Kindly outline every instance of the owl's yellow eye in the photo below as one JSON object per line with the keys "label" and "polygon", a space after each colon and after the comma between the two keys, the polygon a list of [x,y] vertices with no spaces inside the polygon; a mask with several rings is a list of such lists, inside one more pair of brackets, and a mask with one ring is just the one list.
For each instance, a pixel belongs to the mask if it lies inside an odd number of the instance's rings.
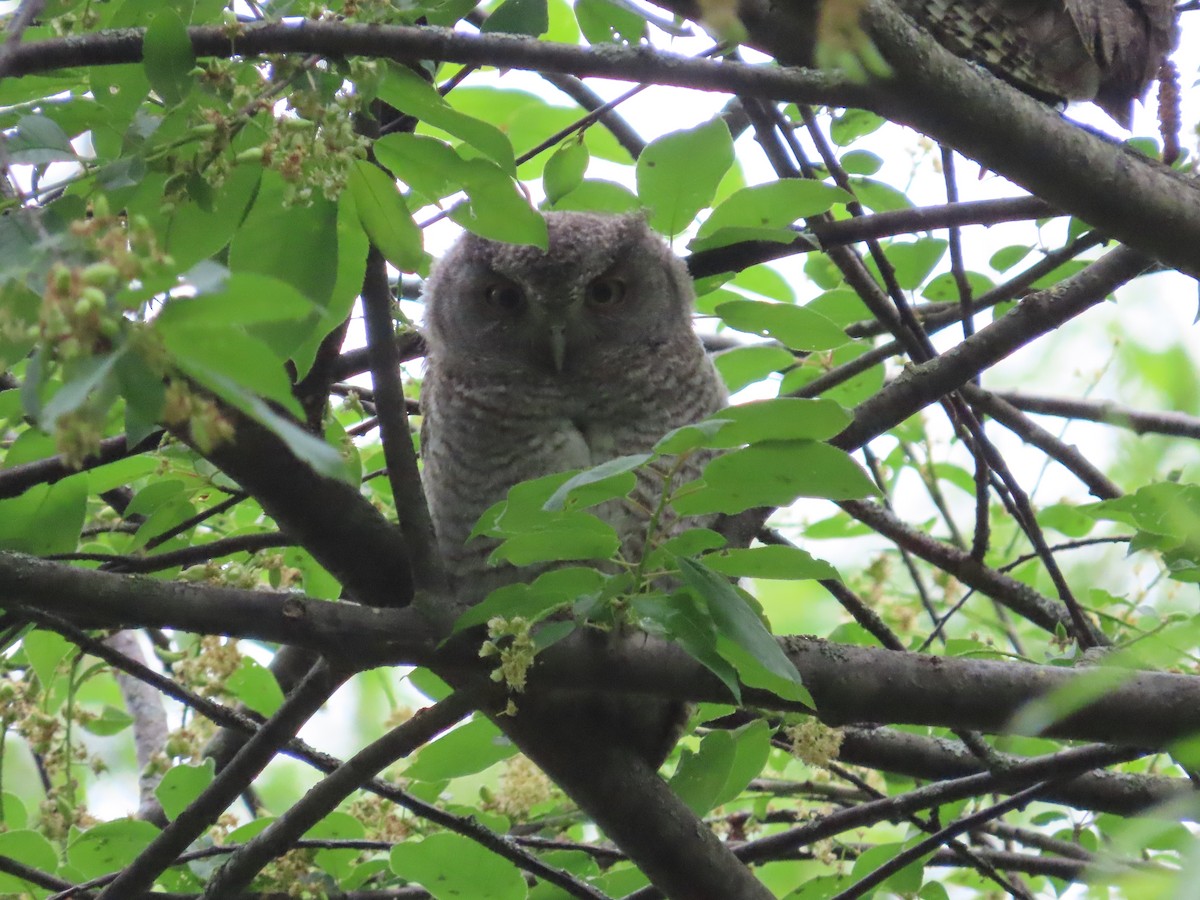
{"label": "owl's yellow eye", "polygon": [[600,307],[608,307],[616,305],[625,297],[625,283],[619,279],[611,277],[603,277],[595,280],[588,286],[586,299],[589,305]]}
{"label": "owl's yellow eye", "polygon": [[513,284],[505,282],[490,285],[486,290],[485,297],[490,304],[506,311],[516,311],[524,305],[524,295],[520,288]]}

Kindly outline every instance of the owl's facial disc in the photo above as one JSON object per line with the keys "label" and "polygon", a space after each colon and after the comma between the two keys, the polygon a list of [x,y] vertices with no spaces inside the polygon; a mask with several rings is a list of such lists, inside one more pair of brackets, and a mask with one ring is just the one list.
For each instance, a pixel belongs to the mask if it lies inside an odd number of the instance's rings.
{"label": "owl's facial disc", "polygon": [[552,359],[556,373],[562,374],[564,368],[568,341],[566,331],[566,325],[562,323],[552,323],[549,327],[549,345]]}

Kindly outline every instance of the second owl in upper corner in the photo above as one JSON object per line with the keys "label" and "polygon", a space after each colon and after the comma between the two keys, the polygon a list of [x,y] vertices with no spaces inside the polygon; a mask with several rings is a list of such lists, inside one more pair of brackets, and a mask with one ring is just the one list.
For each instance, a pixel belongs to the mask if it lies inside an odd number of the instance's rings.
{"label": "second owl in upper corner", "polygon": [[[518,482],[650,450],[667,431],[699,420],[725,405],[726,391],[692,327],[693,285],[683,263],[640,216],[561,212],[546,214],[549,249],[496,242],[465,233],[436,266],[426,285],[427,374],[422,386],[424,482],[439,547],[450,573],[466,591],[457,598],[465,606],[479,601],[492,588],[519,577],[513,569],[489,567],[487,560],[496,542],[468,537],[480,516]],[[594,511],[615,528],[627,558],[636,560],[643,549],[647,509],[653,509],[663,489],[659,474],[643,466],[630,504],[606,503]],[[695,478],[704,462],[695,458],[677,475],[681,483]],[[668,521],[659,533],[665,537],[682,526]]]}
{"label": "second owl in upper corner", "polygon": [[977,62],[1033,94],[1055,100],[1093,100],[1123,127],[1130,128],[1133,100],[1141,99],[1178,39],[1175,0],[893,0],[898,6],[954,53]]}

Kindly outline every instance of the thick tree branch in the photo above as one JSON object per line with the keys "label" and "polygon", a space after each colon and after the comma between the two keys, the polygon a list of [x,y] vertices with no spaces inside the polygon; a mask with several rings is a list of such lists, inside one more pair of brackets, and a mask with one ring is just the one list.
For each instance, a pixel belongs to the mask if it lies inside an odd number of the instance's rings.
{"label": "thick tree branch", "polygon": [[[791,636],[780,641],[815,699],[821,716],[831,724],[878,723],[920,724],[992,732],[1008,731],[1013,716],[1031,700],[1098,673],[1115,680],[1093,704],[1046,729],[1047,736],[1157,747],[1200,730],[1200,677],[1134,670],[1076,669],[989,660],[951,658],[837,644]],[[482,666],[470,641],[458,641],[438,650],[436,638],[413,610],[383,610],[263,592],[204,587],[70,568],[11,553],[0,553],[0,593],[17,613],[24,607],[50,612],[83,627],[156,626],[290,643],[326,651],[333,657],[358,665],[397,663],[429,665],[446,675],[480,674]],[[620,641],[597,641],[580,632],[543,651],[529,681],[540,690],[617,691],[700,701],[729,702],[725,686],[678,646],[643,635]],[[764,692],[745,689],[746,703],[770,709],[799,708]]]}
{"label": "thick tree branch", "polygon": [[[868,17],[874,38],[895,69],[893,79],[867,86],[852,84],[818,72],[695,59],[639,48],[604,47],[602,51],[498,34],[470,35],[438,29],[306,21],[298,25],[275,23],[251,26],[232,38],[226,28],[190,28],[194,51],[201,56],[258,55],[268,53],[302,53],[329,56],[359,55],[413,61],[429,59],[673,85],[785,101],[866,108],[913,127],[1007,177],[1051,203],[1172,266],[1191,273],[1200,272],[1200,186],[1173,171],[1062,119],[1047,107],[960,60],[914,29],[890,4],[874,0]],[[75,66],[140,62],[142,30],[125,30],[25,44],[13,49],[9,73],[19,75]],[[781,12],[758,7],[762,0],[747,0],[740,9],[752,43],[786,62],[805,60],[790,4]],[[667,0],[663,6],[695,19],[699,8],[688,0]]]}

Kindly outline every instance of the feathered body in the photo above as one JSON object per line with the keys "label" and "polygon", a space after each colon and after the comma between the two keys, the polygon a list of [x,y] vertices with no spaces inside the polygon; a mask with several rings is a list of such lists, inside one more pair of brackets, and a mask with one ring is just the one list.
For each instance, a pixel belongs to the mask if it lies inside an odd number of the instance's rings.
{"label": "feathered body", "polygon": [[[518,482],[650,450],[668,430],[698,421],[725,404],[725,389],[691,326],[694,293],[684,265],[638,216],[548,213],[549,249],[504,244],[465,234],[435,268],[426,286],[427,372],[422,387],[424,484],[439,545],[462,606],[479,602],[491,589],[535,573],[487,563],[496,542],[482,537],[467,541],[479,518]],[[686,709],[680,703],[586,696],[570,700],[522,698],[518,707],[540,720],[626,744],[657,766],[677,737]],[[632,503],[612,501],[591,510],[616,528],[625,557],[636,562],[644,548],[648,511],[656,506],[663,490],[661,471],[646,467],[639,472]],[[690,458],[678,476],[684,482],[699,475],[703,459]],[[660,534],[670,535],[684,526],[670,518],[660,524]]]}
{"label": "feathered body", "polygon": [[977,62],[1030,93],[1052,100],[1092,100],[1122,125],[1129,127],[1134,100],[1144,98],[1147,88],[1178,39],[1174,0],[894,0],[895,4],[954,53]]}

